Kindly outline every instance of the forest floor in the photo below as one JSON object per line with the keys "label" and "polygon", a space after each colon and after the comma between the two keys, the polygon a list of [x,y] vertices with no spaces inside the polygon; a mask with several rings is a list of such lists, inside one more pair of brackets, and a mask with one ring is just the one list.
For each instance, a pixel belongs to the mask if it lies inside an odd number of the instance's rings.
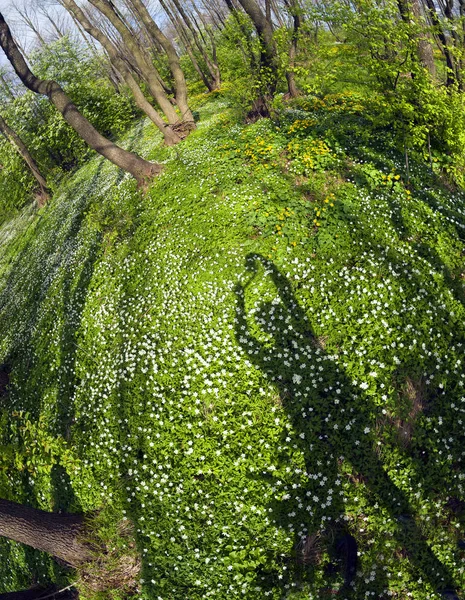
{"label": "forest floor", "polygon": [[[150,124],[139,124],[125,143],[166,167],[144,196],[131,180],[96,157],[62,185],[48,206],[31,218],[30,210],[0,229],[0,364],[11,382],[0,401],[0,495],[48,510],[91,512],[102,508],[102,525],[111,540],[121,519],[131,519],[143,566],[137,597],[150,599],[251,598],[442,598],[448,589],[465,598],[465,472],[464,468],[465,370],[465,194],[442,186],[429,167],[410,162],[409,174],[387,131],[367,132],[359,97],[339,94],[322,100],[300,99],[298,108],[283,108],[277,119],[240,124],[220,93],[199,102],[199,129],[176,148],[162,148]],[[0,539],[0,592],[25,588],[33,581],[74,581],[46,555]]]}

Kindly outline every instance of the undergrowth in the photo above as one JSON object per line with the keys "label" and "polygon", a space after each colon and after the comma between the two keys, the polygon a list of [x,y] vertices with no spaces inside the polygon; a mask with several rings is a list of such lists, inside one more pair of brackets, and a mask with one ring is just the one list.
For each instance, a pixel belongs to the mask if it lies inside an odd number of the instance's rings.
{"label": "undergrowth", "polygon": [[[432,169],[411,161],[408,171],[386,130],[366,140],[362,110],[354,99],[299,100],[300,107],[282,107],[276,120],[262,120],[247,126],[235,121],[220,93],[199,105],[200,129],[174,149],[161,148],[148,125],[136,144],[150,158],[165,162],[165,171],[142,197],[132,181],[95,159],[62,187],[49,206],[10,237],[0,230],[0,363],[9,367],[9,385],[1,400],[0,443],[18,458],[0,465],[0,491],[2,496],[50,510],[91,512],[111,505],[114,522],[132,521],[142,564],[136,597],[149,599],[202,598],[397,598],[434,599],[451,589],[463,598],[465,497],[463,459],[464,367],[464,195],[441,185]],[[12,590],[36,580],[68,577],[47,557],[0,540],[0,590]]]}

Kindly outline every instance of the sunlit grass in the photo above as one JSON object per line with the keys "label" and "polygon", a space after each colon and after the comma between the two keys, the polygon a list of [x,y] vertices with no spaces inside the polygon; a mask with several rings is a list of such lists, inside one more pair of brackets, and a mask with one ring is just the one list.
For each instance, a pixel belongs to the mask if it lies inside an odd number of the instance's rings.
{"label": "sunlit grass", "polygon": [[[132,519],[143,564],[139,598],[332,598],[337,590],[357,597],[438,598],[438,589],[464,589],[462,538],[465,512],[463,456],[464,368],[464,196],[435,186],[428,170],[413,165],[408,183],[403,160],[386,143],[337,138],[330,119],[357,114],[359,98],[350,101],[338,98],[285,113],[286,123],[263,121],[247,126],[233,122],[222,99],[209,101],[201,110],[200,129],[175,149],[160,149],[148,126],[138,142],[149,157],[164,161],[166,169],[143,198],[131,180],[95,160],[82,169],[27,231],[5,246],[0,265],[0,361],[12,367],[9,397],[2,401],[1,443],[13,445],[19,458],[0,473],[2,495],[49,509],[92,511],[110,503],[121,519]],[[32,563],[39,578],[49,578],[53,567],[47,558],[1,542],[0,581],[5,591],[29,583]],[[358,557],[344,554],[354,538]]]}

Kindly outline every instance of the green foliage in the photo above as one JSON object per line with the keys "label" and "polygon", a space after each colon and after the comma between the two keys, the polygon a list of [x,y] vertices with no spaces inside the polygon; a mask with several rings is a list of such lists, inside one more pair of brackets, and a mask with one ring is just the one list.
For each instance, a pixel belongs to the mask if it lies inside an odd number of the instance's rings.
{"label": "green foliage", "polygon": [[31,60],[33,66],[38,76],[44,78],[58,81],[82,112],[104,136],[121,135],[129,127],[135,116],[133,105],[125,94],[117,94],[107,79],[105,61],[99,56],[89,56],[88,51],[85,47],[79,45],[68,37],[64,37],[59,40],[48,45],[39,51]]}
{"label": "green foliage", "polygon": [[[298,98],[299,109],[283,109],[278,123],[266,119],[247,126],[236,122],[224,101],[209,96],[199,108],[202,127],[175,149],[160,148],[149,127],[137,136],[139,145],[166,165],[146,195],[99,160],[91,161],[63,186],[53,202],[28,230],[2,245],[0,268],[0,358],[12,367],[8,404],[0,421],[0,444],[16,448],[17,460],[0,471],[0,494],[43,507],[92,513],[107,505],[96,528],[115,552],[114,565],[129,544],[116,525],[125,518],[134,523],[134,534],[143,563],[137,598],[328,598],[343,590],[348,560],[340,546],[349,534],[356,540],[358,554],[353,597],[393,595],[425,600],[447,585],[461,589],[463,551],[456,545],[464,525],[462,425],[464,318],[463,251],[463,195],[424,185],[431,173],[412,158],[408,185],[402,153],[396,151],[395,132],[365,141],[360,97]],[[14,544],[1,544],[0,575],[5,590],[12,589],[27,572]],[[334,159],[297,173],[290,169],[308,140],[323,140]],[[51,575],[47,557],[34,558],[41,578]],[[86,589],[83,598],[101,598],[102,592]],[[289,143],[303,145],[294,157]]]}
{"label": "green foliage", "polygon": [[4,138],[0,138],[0,162],[1,166],[0,175],[0,198],[2,199],[0,203],[0,223],[4,222],[15,215],[16,211],[23,206],[27,198],[29,198],[34,187],[34,180],[28,169],[25,169],[24,162],[11,143]]}
{"label": "green foliage", "polygon": [[[41,78],[57,80],[82,112],[103,135],[111,137],[123,134],[134,120],[135,112],[133,104],[125,94],[116,94],[106,77],[101,60],[88,55],[85,49],[69,38],[65,37],[40,49],[31,58],[32,67]],[[41,169],[47,176],[51,187],[60,179],[64,171],[72,170],[92,155],[92,151],[49,102],[46,98],[38,96],[32,92],[26,92],[7,105],[3,111],[5,119],[24,141]],[[30,199],[35,183],[20,157],[7,141],[3,140],[0,145],[0,157],[3,167],[0,174],[0,187],[2,191],[0,203],[0,223]]]}
{"label": "green foliage", "polygon": [[[90,514],[89,538],[115,572],[122,556],[139,554],[143,563],[138,585],[107,593],[85,584],[80,594],[87,600],[134,595],[141,599],[274,598],[391,597],[437,600],[447,587],[463,595],[465,505],[463,431],[465,315],[463,191],[442,186],[444,175],[463,187],[463,95],[459,90],[439,88],[418,65],[413,44],[419,25],[399,21],[395,2],[371,3],[364,0],[351,10],[346,3],[312,4],[311,13],[331,26],[331,31],[304,26],[294,70],[303,95],[290,101],[281,93],[269,104],[274,118],[243,124],[243,117],[270,81],[253,61],[260,49],[250,21],[238,13],[217,36],[219,61],[225,83],[221,91],[204,95],[193,69],[186,68],[200,121],[198,130],[176,148],[162,148],[151,127],[135,128],[125,143],[165,165],[145,196],[131,180],[95,158],[58,187],[52,204],[32,221],[27,215],[0,229],[0,362],[12,366],[9,394],[0,418],[0,495],[49,509],[80,510]],[[117,133],[128,125],[125,100],[93,81],[96,66],[66,40],[35,58],[35,67],[46,77],[58,77],[102,129]],[[87,154],[45,104],[26,94],[12,105],[12,118],[46,165],[73,166]],[[31,568],[40,580],[51,579],[51,561],[39,553],[28,554],[13,543],[0,542],[0,580],[5,590],[27,585]],[[281,86],[288,61],[289,31],[276,30]],[[80,580],[99,581],[94,563]],[[76,77],[72,70],[77,59],[83,65]],[[134,523],[122,534],[119,523]]]}

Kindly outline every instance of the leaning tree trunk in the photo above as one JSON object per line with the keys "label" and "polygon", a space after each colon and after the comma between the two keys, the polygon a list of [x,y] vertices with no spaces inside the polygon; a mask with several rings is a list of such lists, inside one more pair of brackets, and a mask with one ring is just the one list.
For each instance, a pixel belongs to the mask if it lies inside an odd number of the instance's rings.
{"label": "leaning tree trunk", "polygon": [[66,9],[80,24],[86,32],[99,42],[106,51],[114,67],[120,72],[126,83],[132,93],[138,107],[147,115],[163,134],[166,145],[173,145],[181,141],[181,137],[164,121],[156,110],[148,101],[145,97],[140,87],[127,66],[124,60],[120,57],[118,50],[110,39],[96,27],[94,27],[80,7],[76,3],[74,0],[58,0]]}
{"label": "leaning tree trunk", "polygon": [[213,85],[208,76],[202,68],[196,58],[193,47],[183,25],[180,21],[179,17],[171,11],[171,9],[164,0],[160,0],[160,3],[171,22],[179,37],[180,42],[184,45],[185,51],[189,57],[194,68],[203,82],[205,86],[210,92],[214,90]]}
{"label": "leaning tree trunk", "polygon": [[213,90],[219,89],[221,85],[221,76],[218,64],[213,60],[211,60],[194,27],[189,16],[181,4],[178,0],[171,0],[174,6],[187,28],[191,33],[195,44],[199,51],[211,76],[211,85]]}
{"label": "leaning tree trunk", "polygon": [[160,29],[151,16],[142,0],[131,0],[134,9],[153,40],[162,47],[167,57],[170,70],[173,77],[175,88],[175,96],[177,105],[181,113],[182,119],[190,128],[195,128],[195,125],[191,110],[188,105],[187,86],[184,74],[181,67],[178,55],[172,43]]}
{"label": "leaning tree trunk", "polygon": [[72,567],[77,567],[91,560],[92,556],[89,548],[78,538],[84,531],[84,524],[82,515],[71,514],[51,513],[25,506],[9,501],[0,499],[0,535],[47,553],[65,562]]}
{"label": "leaning tree trunk", "polygon": [[261,57],[262,66],[270,70],[276,80],[275,85],[277,81],[277,58],[276,49],[273,38],[273,26],[270,20],[268,20],[258,3],[254,0],[239,0],[240,4],[251,20],[256,30],[262,44]]}
{"label": "leaning tree trunk", "polygon": [[227,6],[230,12],[234,18],[238,27],[244,38],[246,45],[247,50],[246,55],[249,60],[252,73],[257,73],[259,65],[254,49],[252,41],[247,28],[241,18],[237,7],[233,4],[232,0],[225,0]]}
{"label": "leaning tree trunk", "polygon": [[436,70],[434,58],[433,47],[426,31],[425,30],[425,25],[421,5],[419,0],[411,0],[412,12],[414,18],[418,26],[421,26],[421,30],[418,36],[418,54],[420,62],[424,68],[426,68],[432,77],[436,76]]}
{"label": "leaning tree trunk", "polygon": [[453,86],[460,82],[460,75],[457,71],[457,67],[453,53],[450,48],[447,36],[443,28],[440,20],[436,11],[436,6],[434,0],[425,0],[426,6],[428,10],[428,14],[432,24],[436,31],[436,35],[440,43],[440,48],[446,61],[446,85],[449,87]]}
{"label": "leaning tree trunk", "polygon": [[1,13],[0,14],[0,44],[18,76],[26,87],[37,94],[46,95],[54,106],[59,110],[65,120],[93,149],[119,167],[133,175],[140,185],[144,185],[146,181],[154,176],[162,170],[161,166],[147,161],[135,154],[121,148],[100,134],[93,126],[80,112],[58,83],[53,81],[39,79],[32,73],[13,39],[11,32]]}
{"label": "leaning tree trunk", "polygon": [[170,100],[164,90],[160,82],[157,71],[138,42],[134,40],[133,34],[126,26],[114,8],[114,6],[110,0],[89,0],[92,5],[100,11],[111,23],[121,36],[123,43],[136,61],[137,65],[148,85],[151,93],[170,124],[174,125],[179,122],[179,118]]}
{"label": "leaning tree trunk", "polygon": [[37,165],[27,147],[18,135],[6,122],[0,114],[0,131],[10,142],[14,146],[28,166],[32,174],[38,183],[40,191],[38,198],[38,202],[39,206],[43,206],[49,198],[49,194],[46,180],[41,173]]}

